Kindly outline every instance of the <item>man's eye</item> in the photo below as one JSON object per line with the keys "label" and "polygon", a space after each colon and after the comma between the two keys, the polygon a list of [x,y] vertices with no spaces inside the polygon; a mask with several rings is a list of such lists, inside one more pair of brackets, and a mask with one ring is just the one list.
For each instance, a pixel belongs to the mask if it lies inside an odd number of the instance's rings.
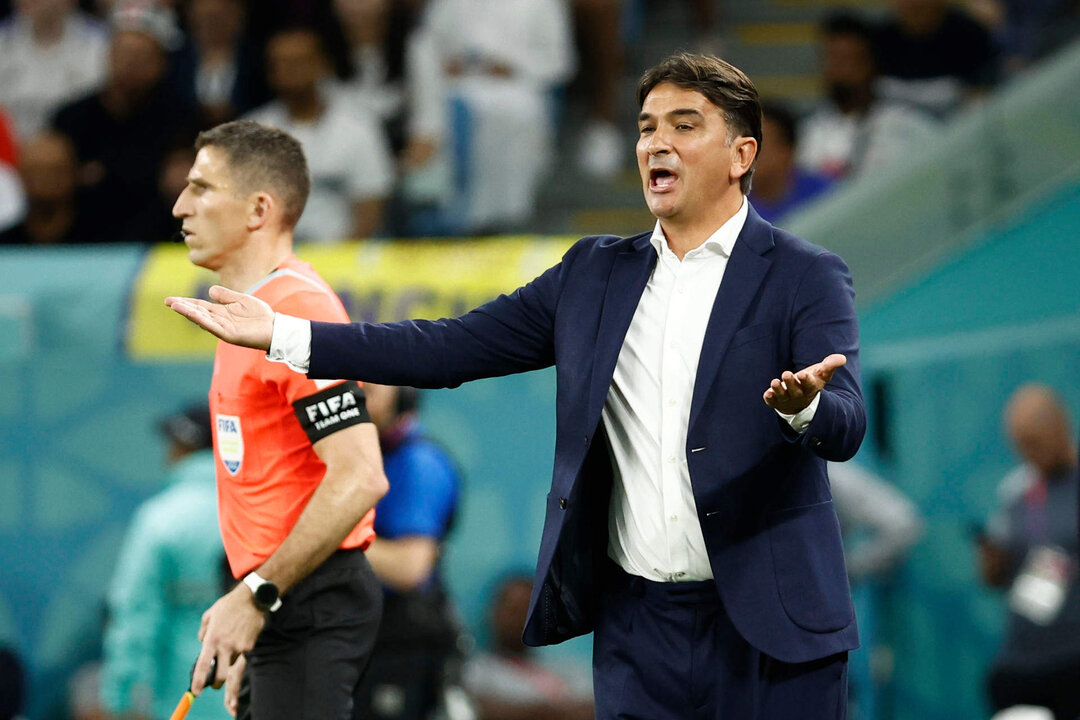
{"label": "man's eye", "polygon": [[640,133],[643,134],[650,132],[654,129],[652,126],[642,126],[640,129]]}

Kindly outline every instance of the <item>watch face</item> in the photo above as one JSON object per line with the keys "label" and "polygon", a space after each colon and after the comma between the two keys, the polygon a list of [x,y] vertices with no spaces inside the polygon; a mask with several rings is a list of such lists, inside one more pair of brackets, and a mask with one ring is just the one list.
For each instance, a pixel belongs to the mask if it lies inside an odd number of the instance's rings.
{"label": "watch face", "polygon": [[254,594],[254,598],[258,607],[268,610],[278,601],[279,593],[277,586],[270,582],[265,582],[257,587]]}

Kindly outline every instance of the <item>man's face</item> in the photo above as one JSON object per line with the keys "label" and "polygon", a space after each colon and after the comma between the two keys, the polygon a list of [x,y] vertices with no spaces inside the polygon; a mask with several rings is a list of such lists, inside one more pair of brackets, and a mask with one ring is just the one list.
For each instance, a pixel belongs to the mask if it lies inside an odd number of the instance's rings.
{"label": "man's face", "polygon": [[760,180],[763,187],[774,179],[787,175],[790,171],[794,161],[794,149],[788,141],[780,124],[772,117],[764,115],[762,125],[762,148],[759,155],[754,177],[755,187]]}
{"label": "man's face", "polygon": [[157,41],[145,33],[128,30],[114,32],[110,48],[110,81],[112,85],[130,94],[146,93],[154,87],[164,75],[167,68],[165,53]]}
{"label": "man's face", "polygon": [[647,95],[639,117],[639,137],[636,148],[639,171],[647,206],[655,217],[663,219],[697,218],[710,211],[726,193],[730,185],[734,143],[729,142],[729,133],[722,111],[700,93],[668,83],[660,83]]}
{"label": "man's face", "polygon": [[231,256],[242,248],[248,236],[247,222],[250,209],[249,199],[240,192],[227,167],[225,152],[212,146],[200,149],[187,177],[187,183],[173,207],[173,215],[181,220],[190,259],[193,264],[216,271],[220,269]]}
{"label": "man's face", "polygon": [[24,148],[20,162],[20,172],[27,195],[31,201],[54,202],[72,198],[75,192],[76,160],[74,152],[69,142],[61,136],[50,133],[45,133],[30,141]]}
{"label": "man's face", "polygon": [[314,91],[324,72],[324,63],[318,40],[313,33],[306,31],[293,31],[279,34],[273,37],[267,45],[268,78],[270,85],[279,96],[284,97]]}
{"label": "man's face", "polygon": [[823,76],[825,83],[830,90],[840,87],[848,90],[861,88],[872,83],[875,73],[874,62],[870,48],[865,40],[855,35],[835,35],[825,39],[823,45]]}

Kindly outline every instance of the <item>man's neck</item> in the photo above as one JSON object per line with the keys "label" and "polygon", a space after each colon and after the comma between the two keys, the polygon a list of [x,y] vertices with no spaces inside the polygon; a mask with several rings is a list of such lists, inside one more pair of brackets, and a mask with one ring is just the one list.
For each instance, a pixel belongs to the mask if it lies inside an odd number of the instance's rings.
{"label": "man's neck", "polygon": [[662,218],[660,221],[668,246],[681,262],[688,252],[699,247],[740,210],[745,199],[740,189],[735,192],[727,196],[717,204],[713,212],[701,217],[684,219],[680,218]]}
{"label": "man's neck", "polygon": [[232,256],[227,263],[217,270],[219,283],[227,288],[240,292],[246,292],[281,265],[292,251],[292,240],[291,233],[285,233],[265,243],[254,238],[248,242],[246,246]]}
{"label": "man's neck", "polygon": [[301,93],[282,100],[291,119],[298,122],[313,122],[319,119],[325,111],[325,105],[316,89],[309,92]]}
{"label": "man's neck", "polygon": [[65,27],[66,15],[58,13],[44,13],[32,19],[31,24],[31,29],[35,43],[41,46],[50,46],[58,42],[62,39]]}

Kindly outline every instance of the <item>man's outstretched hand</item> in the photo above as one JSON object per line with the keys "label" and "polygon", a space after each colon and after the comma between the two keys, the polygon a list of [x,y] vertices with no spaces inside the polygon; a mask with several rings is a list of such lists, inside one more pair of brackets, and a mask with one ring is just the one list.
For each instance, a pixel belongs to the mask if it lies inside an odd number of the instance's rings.
{"label": "man's outstretched hand", "polygon": [[782,413],[790,415],[795,414],[808,407],[813,399],[831,379],[835,371],[846,363],[846,357],[841,354],[831,354],[821,362],[803,369],[796,373],[785,371],[780,378],[774,378],[763,394],[763,399],[768,406]]}
{"label": "man's outstretched hand", "polygon": [[217,302],[210,302],[196,298],[166,297],[165,305],[221,339],[232,344],[264,350],[268,350],[272,339],[274,319],[274,312],[268,304],[258,298],[233,291],[216,284],[209,289],[209,297]]}

